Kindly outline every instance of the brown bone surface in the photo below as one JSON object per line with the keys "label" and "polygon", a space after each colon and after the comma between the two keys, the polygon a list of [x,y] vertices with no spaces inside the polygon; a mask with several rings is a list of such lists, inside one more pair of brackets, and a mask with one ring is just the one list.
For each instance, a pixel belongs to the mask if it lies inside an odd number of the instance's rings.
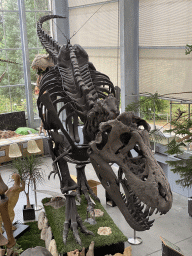
{"label": "brown bone surface", "polygon": [[[85,173],[85,165],[91,162],[102,184],[110,196],[116,203],[128,223],[136,230],[144,231],[150,228],[153,222],[148,219],[156,209],[163,214],[171,208],[172,198],[170,188],[161,168],[155,160],[150,148],[150,143],[148,134],[149,126],[145,121],[129,112],[119,115],[118,100],[116,97],[115,88],[108,76],[96,70],[93,64],[89,62],[89,57],[85,50],[79,45],[72,45],[69,39],[65,45],[61,46],[52,38],[43,31],[42,26],[43,22],[53,18],[66,18],[58,15],[48,15],[41,18],[37,24],[37,33],[42,44],[56,65],[45,73],[41,80],[39,96],[37,103],[40,117],[49,136],[50,153],[53,160],[53,170],[51,173],[58,174],[60,181],[61,193],[67,193],[71,190],[77,189],[77,196],[83,191],[88,202],[89,209],[93,211],[93,206],[88,194],[93,194],[87,183]],[[70,213],[69,209],[76,213],[76,209],[72,199],[69,198],[66,209],[66,215],[69,221],[66,223],[64,231],[64,241],[66,241],[71,219],[74,219],[74,227],[77,227],[77,217]],[[77,185],[71,178],[69,172],[68,163],[76,164],[77,174]],[[79,134],[78,123],[80,119],[83,126],[83,144],[79,144]],[[111,163],[116,163],[119,167],[118,178],[114,173],[111,167]],[[65,111],[66,117],[64,126],[59,116]],[[77,241],[79,241],[77,232],[73,232]],[[132,151],[136,151],[137,157],[133,158]],[[120,193],[119,186],[122,188]],[[143,129],[139,128],[143,125]]]}
{"label": "brown bone surface", "polygon": [[[95,140],[90,143],[91,148],[89,151],[91,161],[101,182],[122,213],[129,224],[134,229],[140,231],[149,229],[153,222],[148,219],[154,211],[158,211],[163,214],[167,213],[170,209],[172,205],[172,195],[169,184],[164,174],[162,169],[154,157],[151,150],[149,140],[149,136],[148,132],[149,128],[148,124],[143,120],[135,116],[132,112],[120,114],[115,120],[108,121],[100,124],[99,131]],[[119,175],[118,180],[111,167],[111,163],[116,163],[119,167]],[[122,186],[124,193],[120,192],[118,183]],[[139,129],[142,124],[143,129]]]}

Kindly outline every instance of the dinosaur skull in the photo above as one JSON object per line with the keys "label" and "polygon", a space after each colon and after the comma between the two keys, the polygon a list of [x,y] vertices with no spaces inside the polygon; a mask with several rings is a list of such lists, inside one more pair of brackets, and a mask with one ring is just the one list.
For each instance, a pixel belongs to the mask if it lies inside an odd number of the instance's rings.
{"label": "dinosaur skull", "polygon": [[[138,231],[142,231],[150,229],[154,220],[150,221],[149,218],[153,213],[155,211],[164,214],[168,212],[172,205],[172,195],[169,184],[160,166],[155,159],[151,151],[148,132],[149,130],[149,126],[144,120],[134,116],[132,112],[120,114],[115,120],[111,120],[100,124],[99,131],[95,140],[90,143],[89,155],[94,168],[102,184],[108,193],[109,195],[119,208],[126,220],[132,228]],[[120,167],[118,173],[118,180],[111,167],[111,163],[115,163]],[[137,157],[133,157],[133,150],[137,153]],[[120,191],[120,186],[124,191],[125,192]],[[138,127],[142,125],[144,129]]]}

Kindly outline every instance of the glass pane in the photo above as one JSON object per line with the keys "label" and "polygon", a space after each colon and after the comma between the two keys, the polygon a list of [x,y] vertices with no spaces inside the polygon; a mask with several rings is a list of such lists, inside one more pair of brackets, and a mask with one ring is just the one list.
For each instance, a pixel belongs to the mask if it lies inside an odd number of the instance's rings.
{"label": "glass pane", "polygon": [[25,0],[25,9],[28,10],[34,10],[35,8],[35,1],[33,0]]}
{"label": "glass pane", "polygon": [[[49,21],[44,22],[42,26],[44,31],[45,31],[45,33],[53,37],[52,34],[52,29],[51,31],[52,23],[53,22],[56,20],[54,19],[51,20],[47,20]],[[42,17],[46,15],[48,15],[52,13],[38,12],[37,14],[36,12],[37,21]],[[41,43],[38,37],[38,47],[42,47]]]}
{"label": "glass pane", "polygon": [[[38,94],[37,96],[34,92],[33,94],[33,106],[34,118],[39,118],[39,114],[37,106],[37,102]],[[36,89],[33,89],[33,93],[34,91]]]}
{"label": "glass pane", "polygon": [[191,70],[192,64],[192,54],[186,56],[184,49],[171,49],[139,49],[139,92],[144,93],[149,92],[153,94],[157,92],[164,97],[187,100],[191,101],[192,97],[191,88],[192,74]]}
{"label": "glass pane", "polygon": [[23,86],[19,86],[17,87],[12,87],[0,88],[0,113],[14,112],[21,111],[26,111],[26,106],[25,91],[25,87]]}
{"label": "glass pane", "polygon": [[36,23],[36,14],[33,12],[26,12],[26,16],[27,30],[28,46],[29,48],[36,47],[37,47],[37,40]]}
{"label": "glass pane", "polygon": [[4,45],[5,41],[4,43],[4,38],[3,23],[3,14],[4,13],[0,12],[0,49],[2,49],[2,45]]}
{"label": "glass pane", "polygon": [[85,49],[87,52],[88,53],[90,62],[92,62],[97,70],[98,71],[107,75],[110,79],[114,86],[119,86],[120,88],[120,63],[119,50],[117,49]]}
{"label": "glass pane", "polygon": [[[38,12],[39,13],[33,12],[26,12],[27,29],[28,47],[30,48],[37,47],[41,47],[41,44],[37,35],[37,31],[36,26],[37,21],[43,16],[48,15],[48,13]],[[50,28],[50,21],[48,21],[43,23],[43,28],[45,32],[49,34],[51,33]]]}
{"label": "glass pane", "polygon": [[7,51],[3,50],[2,53],[2,60],[7,60],[12,61],[17,63],[19,64],[3,62],[1,60],[0,65],[0,74],[1,76],[3,72],[6,71],[6,73],[3,78],[0,84],[1,85],[7,85],[24,84],[23,63],[22,65],[22,51],[20,50],[11,50]]}
{"label": "glass pane", "polygon": [[107,4],[108,0],[80,0],[82,1],[76,0],[70,0],[69,2],[68,0],[69,6],[70,7],[72,7],[84,5],[95,4],[95,3],[106,2]]}
{"label": "glass pane", "polygon": [[7,10],[18,10],[18,1],[16,0],[3,0],[1,1],[2,3],[2,9]]}
{"label": "glass pane", "polygon": [[[5,85],[9,84],[8,83],[8,76],[7,67],[7,63],[5,62],[0,61],[0,86]],[[2,55],[1,53],[1,60],[7,59],[6,58],[5,53],[4,51]]]}
{"label": "glass pane", "polygon": [[[91,6],[84,8],[77,8],[71,9],[69,13],[70,35],[72,38],[71,41],[72,44],[79,44],[83,47],[90,46],[88,47],[99,46],[115,46],[116,48],[119,43],[118,34],[119,34],[118,25],[118,3],[116,2],[114,3],[110,3],[103,5],[95,6]],[[97,13],[98,7],[102,7]],[[78,31],[77,33],[74,31]],[[74,37],[71,36],[75,35]]]}
{"label": "glass pane", "polygon": [[[34,118],[38,118],[39,116],[39,115],[37,107],[38,90],[37,86],[36,88],[37,82],[37,77],[38,79],[37,71],[32,69],[31,67],[30,71],[31,77],[31,83],[33,95],[33,106]],[[29,51],[30,63],[31,65],[33,61],[36,56],[36,55],[41,54],[46,54],[46,51],[44,49],[40,50],[36,49],[30,49]]]}
{"label": "glass pane", "polygon": [[4,34],[5,39],[4,43],[2,43],[1,47],[4,48],[21,48],[21,44],[20,29],[19,18],[19,14],[16,12],[5,12],[7,13],[3,13],[3,24],[5,31],[5,36]]}
{"label": "glass pane", "polygon": [[[29,52],[30,65],[31,65],[35,57],[39,52],[38,50],[34,50],[30,49]],[[30,67],[31,79],[31,83],[35,83],[36,85],[37,75],[36,70],[34,70],[31,68]]]}
{"label": "glass pane", "polygon": [[38,10],[44,10],[49,11],[51,9],[50,2],[49,0],[43,0],[45,1],[39,0],[35,0],[35,9]]}
{"label": "glass pane", "polygon": [[[51,20],[49,20],[43,23],[43,30],[50,35],[51,33],[50,26],[51,28]],[[43,12],[39,12],[37,13],[36,14],[36,22],[42,17],[48,15],[52,13]]]}

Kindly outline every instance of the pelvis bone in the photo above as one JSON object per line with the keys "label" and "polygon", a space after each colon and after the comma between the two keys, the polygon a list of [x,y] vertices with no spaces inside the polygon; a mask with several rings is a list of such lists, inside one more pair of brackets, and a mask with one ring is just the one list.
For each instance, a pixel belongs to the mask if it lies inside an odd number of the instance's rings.
{"label": "pelvis bone", "polygon": [[[150,221],[149,218],[154,212],[159,212],[162,214],[166,214],[170,209],[172,205],[172,195],[168,181],[162,169],[154,157],[150,148],[149,133],[150,128],[146,121],[136,116],[131,112],[120,114],[115,120],[111,120],[100,124],[99,131],[95,140],[90,143],[90,148],[89,153],[91,161],[99,179],[110,196],[119,208],[129,225],[134,229],[138,231],[148,230],[153,224],[154,220]],[[117,178],[111,167],[111,163],[116,163],[119,167],[118,177]]]}

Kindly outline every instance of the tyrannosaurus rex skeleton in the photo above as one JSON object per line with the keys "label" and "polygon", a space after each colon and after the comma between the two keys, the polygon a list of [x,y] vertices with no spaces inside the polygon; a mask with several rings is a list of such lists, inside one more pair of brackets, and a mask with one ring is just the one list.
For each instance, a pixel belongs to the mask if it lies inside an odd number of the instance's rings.
{"label": "tyrannosaurus rex skeleton", "polygon": [[[155,210],[163,214],[170,210],[172,203],[172,196],[169,184],[161,168],[155,159],[151,151],[148,133],[149,129],[149,125],[142,119],[130,112],[119,115],[117,100],[115,97],[115,89],[108,76],[97,71],[91,62],[89,62],[88,54],[81,46],[77,45],[72,46],[68,40],[66,45],[61,46],[53,39],[42,30],[42,23],[52,18],[63,18],[62,16],[52,15],[41,17],[37,25],[37,32],[42,44],[54,61],[55,65],[51,70],[44,75],[41,81],[39,97],[37,102],[39,110],[39,114],[49,135],[50,139],[49,143],[53,160],[54,172],[59,174],[61,185],[61,189],[62,193],[68,193],[69,190],[77,189],[78,194],[80,189],[84,192],[89,204],[91,204],[87,190],[95,197],[87,185],[84,170],[85,165],[91,162],[103,186],[118,206],[129,225],[136,230],[141,231],[151,228],[153,221],[148,220]],[[66,220],[63,239],[65,242],[70,222],[77,241],[79,242],[79,238],[77,234],[77,222],[82,228],[82,224],[77,213],[75,217],[66,215]],[[70,177],[67,162],[77,164],[77,185]],[[78,123],[78,119],[82,119],[83,129],[84,144],[79,144]],[[66,126],[68,130],[65,129],[59,117],[63,110],[66,110]],[[119,164],[119,172],[117,178],[111,167],[113,163]],[[59,108],[59,102],[63,102],[63,106]],[[136,157],[134,157],[132,151],[135,151]],[[82,231],[90,234],[86,229]],[[45,119],[42,114],[45,111]],[[67,196],[69,202],[69,196]]]}

